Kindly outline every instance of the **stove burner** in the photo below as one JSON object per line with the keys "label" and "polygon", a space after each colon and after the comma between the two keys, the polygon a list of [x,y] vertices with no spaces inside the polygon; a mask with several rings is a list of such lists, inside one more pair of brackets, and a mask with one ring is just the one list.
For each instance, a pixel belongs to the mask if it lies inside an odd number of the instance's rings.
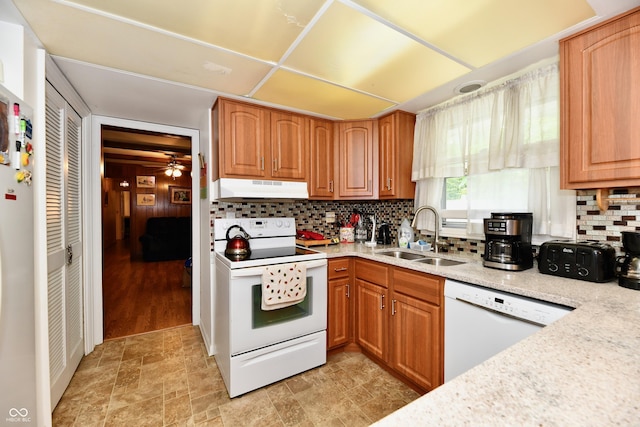
{"label": "stove burner", "polygon": [[284,247],[260,249],[252,250],[250,254],[237,255],[224,253],[226,258],[234,262],[251,260],[274,259],[296,255],[300,255],[317,253],[317,251],[310,250],[307,248],[296,246],[291,247]]}
{"label": "stove burner", "polygon": [[233,255],[229,255],[225,254],[226,258],[230,259],[232,261],[237,261],[256,260],[263,259],[276,258],[295,255],[296,253],[296,247],[279,247],[281,248],[276,248],[260,249],[252,250],[250,254],[240,257]]}

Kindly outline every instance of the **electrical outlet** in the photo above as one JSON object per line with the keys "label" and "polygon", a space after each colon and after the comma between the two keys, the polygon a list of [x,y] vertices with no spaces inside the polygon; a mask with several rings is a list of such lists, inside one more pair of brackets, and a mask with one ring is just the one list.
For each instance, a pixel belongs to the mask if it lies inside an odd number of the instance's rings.
{"label": "electrical outlet", "polygon": [[335,223],[336,218],[335,216],[335,212],[326,212],[325,215],[325,222],[328,223]]}

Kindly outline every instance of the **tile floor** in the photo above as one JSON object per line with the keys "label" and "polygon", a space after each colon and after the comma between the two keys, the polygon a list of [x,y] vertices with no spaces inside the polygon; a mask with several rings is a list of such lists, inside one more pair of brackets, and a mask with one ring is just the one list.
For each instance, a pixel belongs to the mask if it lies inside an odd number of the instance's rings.
{"label": "tile floor", "polygon": [[97,347],[94,352],[84,358],[53,414],[53,426],[253,426],[366,426],[420,396],[360,353],[341,353],[330,357],[325,365],[236,398],[229,398],[213,357],[207,357],[198,327],[185,326],[177,328],[108,341]]}

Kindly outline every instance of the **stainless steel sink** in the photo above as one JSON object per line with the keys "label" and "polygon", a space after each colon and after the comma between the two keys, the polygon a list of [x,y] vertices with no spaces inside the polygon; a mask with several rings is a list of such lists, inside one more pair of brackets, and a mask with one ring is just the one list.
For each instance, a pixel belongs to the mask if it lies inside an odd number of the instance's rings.
{"label": "stainless steel sink", "polygon": [[462,264],[464,264],[464,262],[442,258],[428,257],[429,258],[425,257],[421,259],[416,259],[415,262],[418,262],[425,263],[437,266],[452,266]]}
{"label": "stainless steel sink", "polygon": [[426,257],[424,255],[396,250],[391,250],[389,251],[379,252],[378,255],[392,256],[392,257],[409,260],[418,260],[423,259]]}

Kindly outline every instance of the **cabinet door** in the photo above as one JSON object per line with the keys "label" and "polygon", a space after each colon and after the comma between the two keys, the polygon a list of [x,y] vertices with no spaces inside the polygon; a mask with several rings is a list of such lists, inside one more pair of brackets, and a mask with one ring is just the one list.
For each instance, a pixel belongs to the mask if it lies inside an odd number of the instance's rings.
{"label": "cabinet door", "polygon": [[391,198],[395,195],[396,175],[397,177],[396,164],[396,156],[401,154],[397,153],[396,144],[394,118],[392,114],[379,119],[378,125],[379,127],[378,133],[379,137],[379,151],[380,155],[379,162],[379,194],[380,198]]}
{"label": "cabinet door", "polygon": [[605,23],[593,29],[561,41],[561,82],[562,138],[561,160],[563,188],[596,188],[622,186],[632,186],[640,184],[640,145],[638,137],[640,133],[640,86],[636,83],[640,74],[640,62],[637,57],[640,50],[640,11]]}
{"label": "cabinet door", "polygon": [[348,343],[350,334],[349,309],[350,288],[348,276],[347,278],[336,279],[328,281],[328,308],[327,331],[327,348],[329,349]]}
{"label": "cabinet door", "polygon": [[267,146],[265,140],[269,135],[269,112],[263,108],[251,106],[247,104],[231,102],[226,100],[220,100],[221,118],[219,125],[221,133],[220,138],[220,162],[222,166],[221,177],[253,177],[262,178],[266,177],[265,166],[265,158],[269,155],[265,151]]}
{"label": "cabinet door", "polygon": [[334,174],[334,148],[333,125],[330,121],[310,119],[310,161],[309,194],[310,198],[315,199],[333,199],[335,194],[334,187],[335,183]]}
{"label": "cabinet door", "polygon": [[379,158],[379,199],[400,199],[415,198],[415,185],[411,180],[411,174],[413,151],[413,144],[415,120],[415,115],[401,111],[397,111],[379,119],[378,124]]}
{"label": "cabinet door", "polygon": [[386,344],[386,331],[387,327],[386,314],[387,312],[385,299],[386,295],[386,289],[380,286],[365,281],[360,279],[356,279],[356,287],[357,291],[356,302],[356,311],[357,315],[356,328],[356,341],[361,347],[380,359],[384,360]]}
{"label": "cabinet door", "polygon": [[349,199],[359,199],[377,197],[377,191],[374,191],[374,176],[378,176],[374,168],[374,161],[377,161],[377,153],[374,149],[374,134],[373,121],[359,121],[357,122],[344,122],[339,124],[339,141],[338,154],[339,176],[339,197]]}
{"label": "cabinet door", "polygon": [[272,110],[270,113],[270,141],[271,153],[270,164],[271,177],[279,179],[306,180],[307,161],[306,148],[308,137],[308,121],[304,116]]}
{"label": "cabinet door", "polygon": [[418,385],[429,391],[442,383],[442,372],[440,322],[440,308],[411,297],[394,293],[391,303],[391,347],[392,351],[391,360],[391,367]]}

